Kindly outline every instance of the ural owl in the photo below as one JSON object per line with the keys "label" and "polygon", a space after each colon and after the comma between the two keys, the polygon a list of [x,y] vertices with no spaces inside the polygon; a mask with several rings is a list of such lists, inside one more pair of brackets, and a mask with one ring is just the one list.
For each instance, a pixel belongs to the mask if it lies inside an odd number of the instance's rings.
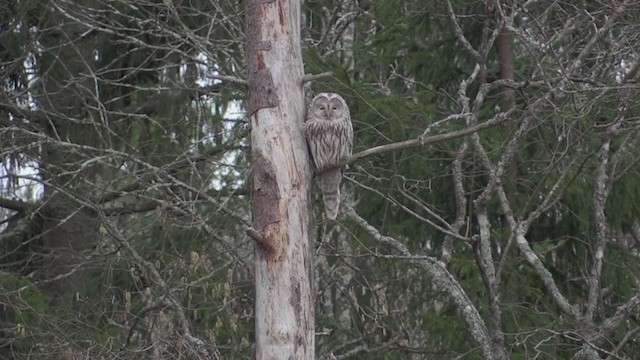
{"label": "ural owl", "polygon": [[305,122],[305,134],[319,179],[320,186],[323,196],[327,218],[335,219],[338,212],[340,200],[340,186],[345,167],[334,168],[351,156],[353,144],[353,131],[349,109],[344,99],[336,93],[320,93],[312,101],[311,106],[307,112],[307,118]]}

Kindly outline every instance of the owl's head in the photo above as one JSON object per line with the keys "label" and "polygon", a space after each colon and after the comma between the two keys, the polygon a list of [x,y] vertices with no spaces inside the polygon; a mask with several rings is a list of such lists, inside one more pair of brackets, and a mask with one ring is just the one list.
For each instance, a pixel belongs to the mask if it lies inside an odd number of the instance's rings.
{"label": "owl's head", "polygon": [[311,111],[314,118],[324,120],[331,121],[343,119],[348,111],[345,101],[340,95],[333,93],[320,93],[313,99]]}

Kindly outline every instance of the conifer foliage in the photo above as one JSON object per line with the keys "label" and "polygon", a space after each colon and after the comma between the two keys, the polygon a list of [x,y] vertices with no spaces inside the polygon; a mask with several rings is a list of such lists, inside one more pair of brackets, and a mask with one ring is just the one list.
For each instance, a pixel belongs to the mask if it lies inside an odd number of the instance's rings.
{"label": "conifer foliage", "polygon": [[[305,0],[299,14],[287,14],[288,22],[300,18],[302,62],[282,71],[303,67],[307,81],[288,100],[297,101],[323,91],[338,92],[349,104],[355,132],[354,154],[344,175],[341,210],[336,221],[324,218],[318,186],[309,187],[316,242],[314,255],[315,353],[319,359],[640,359],[640,202],[639,127],[640,3],[634,0],[591,1]],[[5,0],[0,11],[0,359],[248,359],[255,350],[255,238],[252,210],[252,122],[247,99],[246,1],[180,0],[152,1],[96,0]],[[281,7],[284,1],[262,1],[268,6]]]}

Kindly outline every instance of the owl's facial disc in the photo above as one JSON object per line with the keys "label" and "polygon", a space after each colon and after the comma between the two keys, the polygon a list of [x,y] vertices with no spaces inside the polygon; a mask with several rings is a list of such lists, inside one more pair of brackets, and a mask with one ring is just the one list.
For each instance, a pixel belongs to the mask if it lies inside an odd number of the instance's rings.
{"label": "owl's facial disc", "polygon": [[328,110],[330,114],[327,115],[328,119],[335,119],[338,117],[340,108],[341,108],[342,104],[338,101],[334,99],[332,99],[328,105]]}
{"label": "owl's facial disc", "polygon": [[329,103],[326,98],[320,98],[316,103],[316,107],[318,116],[326,120],[329,120],[330,116]]}
{"label": "owl's facial disc", "polygon": [[328,120],[332,117],[330,116],[331,112],[329,106],[330,105],[324,105],[323,108],[323,114],[326,120]]}

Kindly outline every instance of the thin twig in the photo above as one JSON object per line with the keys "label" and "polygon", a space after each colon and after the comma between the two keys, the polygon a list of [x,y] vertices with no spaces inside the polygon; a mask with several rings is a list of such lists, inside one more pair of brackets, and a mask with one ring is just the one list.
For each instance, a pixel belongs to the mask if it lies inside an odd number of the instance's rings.
{"label": "thin twig", "polygon": [[330,77],[334,74],[331,72],[322,72],[324,73],[314,74],[305,74],[303,78],[303,84],[308,82],[326,78]]}

